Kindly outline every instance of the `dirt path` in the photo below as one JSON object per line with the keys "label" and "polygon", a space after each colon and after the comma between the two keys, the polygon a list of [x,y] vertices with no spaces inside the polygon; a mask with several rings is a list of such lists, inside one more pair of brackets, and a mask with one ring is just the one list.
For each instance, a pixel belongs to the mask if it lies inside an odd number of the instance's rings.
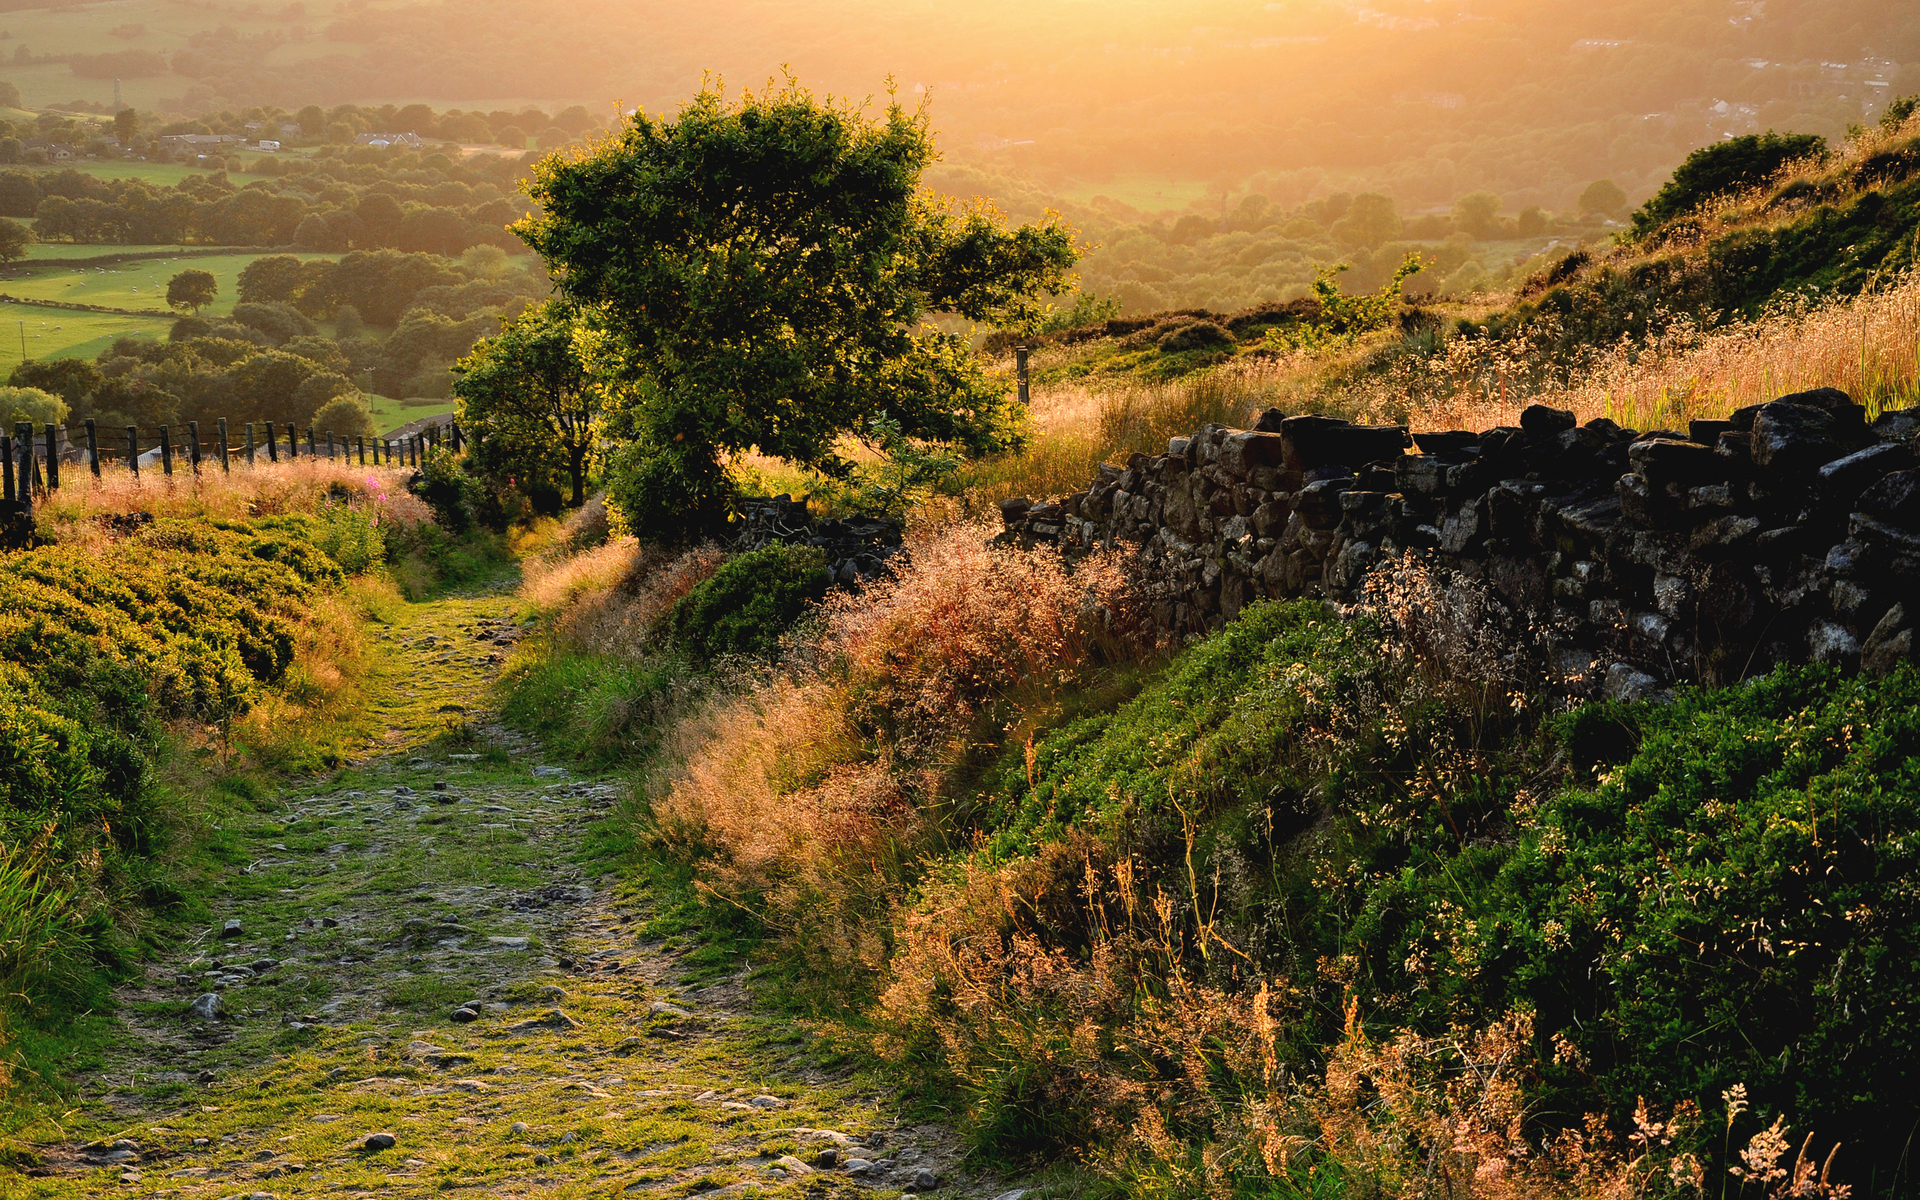
{"label": "dirt path", "polygon": [[[70,1128],[88,1140],[45,1148],[37,1177],[0,1175],[0,1193],[53,1197],[522,1196],[825,1194],[852,1190],[994,1195],[989,1180],[960,1181],[952,1141],[941,1129],[896,1127],[880,1095],[810,1069],[796,1029],[749,1012],[737,978],[693,987],[668,946],[638,940],[635,906],[585,870],[584,833],[617,802],[618,783],[565,772],[543,761],[537,746],[485,720],[484,691],[513,632],[514,597],[503,588],[409,605],[383,639],[382,712],[390,727],[388,752],[325,780],[288,790],[228,825],[251,859],[226,878],[211,925],[120,994],[122,1033],[82,1088]],[[465,721],[478,733],[455,754],[445,732]]]}

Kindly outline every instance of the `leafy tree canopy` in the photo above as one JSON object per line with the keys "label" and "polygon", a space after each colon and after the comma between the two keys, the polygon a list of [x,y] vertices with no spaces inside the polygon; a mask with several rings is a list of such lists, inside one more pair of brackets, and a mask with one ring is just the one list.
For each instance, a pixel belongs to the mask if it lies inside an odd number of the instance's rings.
{"label": "leafy tree canopy", "polygon": [[204,270],[189,268],[178,273],[169,280],[167,292],[167,302],[170,307],[183,311],[190,309],[197,314],[200,309],[213,301],[217,294],[217,280],[211,273]]}
{"label": "leafy tree canopy", "polygon": [[609,465],[612,500],[639,533],[668,540],[696,536],[724,517],[730,496],[723,458],[752,449],[843,477],[852,469],[835,444],[889,412],[907,436],[981,454],[1013,445],[1019,437],[1016,404],[984,371],[963,337],[923,327],[930,312],[1008,327],[1038,320],[1040,295],[1065,292],[1078,257],[1071,231],[1057,220],[1010,229],[991,208],[953,206],[919,189],[920,174],[936,157],[924,108],[912,114],[892,102],[877,119],[853,105],[820,100],[790,81],[730,102],[710,86],[667,121],[640,113],[586,158],[542,160],[529,190],[543,210],[513,227],[547,262],[564,297],[599,310],[630,383],[611,429],[627,443]]}
{"label": "leafy tree canopy", "polygon": [[1809,158],[1824,159],[1828,152],[1825,138],[1810,134],[1780,134],[1770,130],[1763,134],[1737,137],[1692,151],[1664,187],[1632,216],[1634,237],[1644,237],[1666,222],[1691,211],[1710,199],[1737,189],[1761,184],[1789,162]]}
{"label": "leafy tree canopy", "polygon": [[557,299],[534,307],[504,327],[498,336],[482,340],[454,369],[460,375],[453,386],[461,421],[474,441],[474,459],[481,473],[512,484],[531,498],[562,480],[571,486],[571,504],[582,505],[588,462],[599,440],[603,388],[592,361],[599,336],[581,326],[572,307]]}
{"label": "leafy tree canopy", "polygon": [[25,257],[28,247],[34,240],[32,231],[25,226],[11,220],[0,218],[0,262],[10,262]]}

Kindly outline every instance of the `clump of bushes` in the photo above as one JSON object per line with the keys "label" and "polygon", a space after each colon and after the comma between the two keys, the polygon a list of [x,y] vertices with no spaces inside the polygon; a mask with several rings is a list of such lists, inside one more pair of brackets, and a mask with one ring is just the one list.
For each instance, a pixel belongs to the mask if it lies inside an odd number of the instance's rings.
{"label": "clump of bushes", "polygon": [[665,634],[697,661],[705,663],[727,655],[767,658],[778,652],[781,636],[810,608],[825,596],[829,583],[824,555],[818,548],[775,544],[733,556],[676,602],[663,621]]}
{"label": "clump of bushes", "polygon": [[288,675],[296,656],[296,628],[312,605],[345,582],[345,571],[324,547],[338,547],[368,567],[378,564],[378,544],[340,516],[290,515],[247,521],[166,518],[133,523],[127,536],[83,546],[58,544],[0,557],[0,996],[0,1041],[10,1012],[22,1001],[39,1010],[99,981],[93,968],[119,951],[109,914],[153,885],[170,822],[154,784],[170,721],[229,723],[244,714]]}

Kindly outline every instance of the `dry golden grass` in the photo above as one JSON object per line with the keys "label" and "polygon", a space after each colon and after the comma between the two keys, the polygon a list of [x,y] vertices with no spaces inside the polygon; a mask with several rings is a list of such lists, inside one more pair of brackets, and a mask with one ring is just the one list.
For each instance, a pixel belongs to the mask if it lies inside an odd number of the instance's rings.
{"label": "dry golden grass", "polygon": [[109,466],[97,480],[84,465],[65,465],[61,487],[35,509],[37,520],[57,527],[78,528],[100,517],[143,512],[158,517],[210,517],[235,519],[315,510],[331,496],[346,496],[377,506],[384,521],[414,524],[432,520],[430,509],[405,489],[407,471],[385,466],[365,467],[308,458],[295,462],[237,467],[229,474],[208,463],[197,476],[183,470],[169,477],[149,470],[138,477]]}
{"label": "dry golden grass", "polygon": [[898,576],[828,602],[821,632],[791,653],[784,672],[714,695],[675,725],[650,788],[660,836],[701,860],[705,884],[729,898],[759,895],[776,925],[804,910],[810,939],[833,961],[879,967],[875,908],[889,904],[903,864],[936,835],[951,773],[982,753],[991,755],[1123,652],[1126,582],[1117,562],[1094,558],[1068,573],[1056,554],[987,547],[986,526],[963,524],[914,536],[910,565]]}
{"label": "dry golden grass", "polygon": [[1910,406],[1920,399],[1920,275],[1908,274],[1869,294],[1816,301],[1783,300],[1755,319],[1709,329],[1681,317],[1644,345],[1619,345],[1594,352],[1571,371],[1549,371],[1540,366],[1546,354],[1524,340],[1496,344],[1483,339],[1452,339],[1442,354],[1371,381],[1355,392],[1362,415],[1405,419],[1417,429],[1484,429],[1515,422],[1525,406],[1538,402],[1573,411],[1583,421],[1605,416],[1633,429],[1682,427],[1693,418],[1721,418],[1735,409],[1815,387],[1840,387],[1873,412]]}

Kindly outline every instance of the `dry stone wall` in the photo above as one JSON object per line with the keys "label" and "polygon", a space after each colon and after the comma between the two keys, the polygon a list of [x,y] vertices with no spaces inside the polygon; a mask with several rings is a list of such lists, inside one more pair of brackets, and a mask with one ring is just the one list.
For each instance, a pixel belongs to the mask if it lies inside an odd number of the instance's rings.
{"label": "dry stone wall", "polygon": [[1267,410],[1248,431],[1208,425],[1153,456],[1136,455],[1123,467],[1105,464],[1087,489],[1053,502],[1003,501],[1004,541],[1055,545],[1072,557],[1109,545],[1136,549],[1156,624],[1174,636],[1204,634],[1258,598],[1314,596],[1354,604],[1373,573],[1411,557],[1453,579],[1477,581],[1516,614],[1562,686],[1633,698],[1675,681],[1725,683],[1783,662],[1813,660],[1881,671],[1914,654],[1920,580],[1920,410],[1892,410],[1873,421],[1842,391],[1818,388],[1677,430],[1638,431],[1540,406],[1527,409],[1515,427],[1426,433]]}

